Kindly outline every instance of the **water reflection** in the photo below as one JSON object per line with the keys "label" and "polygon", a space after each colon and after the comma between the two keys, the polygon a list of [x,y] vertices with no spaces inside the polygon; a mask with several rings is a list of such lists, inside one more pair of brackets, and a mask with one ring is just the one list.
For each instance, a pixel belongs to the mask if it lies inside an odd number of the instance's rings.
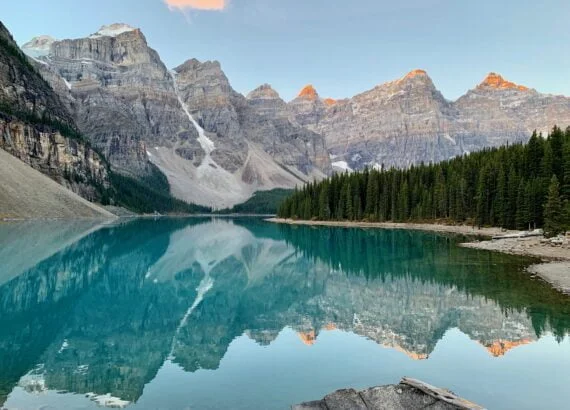
{"label": "water reflection", "polygon": [[[448,330],[456,328],[473,340],[483,345],[491,356],[500,357],[513,348],[536,341],[544,332],[551,332],[561,341],[570,327],[570,302],[547,286],[521,274],[519,258],[458,248],[450,237],[414,232],[278,226],[251,219],[223,220],[167,219],[158,221],[142,220],[95,227],[49,227],[49,234],[62,240],[45,240],[36,255],[34,248],[14,248],[9,264],[3,265],[2,277],[8,278],[0,289],[0,404],[4,403],[12,391],[42,392],[57,391],[86,394],[93,403],[122,406],[139,401],[158,374],[177,367],[187,373],[218,369],[231,345],[245,338],[267,347],[287,328],[305,345],[314,345],[325,332],[349,332],[405,354],[413,360],[427,359]],[[16,227],[20,235],[43,237],[45,226],[28,224]],[[13,393],[13,406],[25,407],[25,401]],[[0,228],[3,246],[10,239]]]}

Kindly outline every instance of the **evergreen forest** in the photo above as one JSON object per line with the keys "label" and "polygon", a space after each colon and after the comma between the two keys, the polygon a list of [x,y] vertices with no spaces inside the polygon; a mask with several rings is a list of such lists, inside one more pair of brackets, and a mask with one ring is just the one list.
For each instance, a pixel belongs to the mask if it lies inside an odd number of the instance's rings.
{"label": "evergreen forest", "polygon": [[365,170],[360,172],[336,174],[325,180],[308,184],[296,191],[283,202],[278,211],[278,217],[309,220],[359,221],[430,222],[471,224],[475,226],[494,226],[520,230],[543,228],[549,237],[565,231],[570,225],[570,127],[565,130],[555,126],[547,137],[534,132],[527,143],[485,149],[436,164],[422,164],[405,169]]}

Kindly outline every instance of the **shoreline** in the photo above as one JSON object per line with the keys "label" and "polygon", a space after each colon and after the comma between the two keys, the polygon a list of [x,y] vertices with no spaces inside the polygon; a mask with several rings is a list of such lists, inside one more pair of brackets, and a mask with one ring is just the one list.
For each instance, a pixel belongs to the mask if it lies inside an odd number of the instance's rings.
{"label": "shoreline", "polygon": [[267,222],[294,225],[321,226],[352,228],[395,229],[414,230],[441,233],[459,234],[474,237],[483,237],[487,240],[480,241],[476,240],[459,244],[461,247],[497,252],[526,257],[540,258],[540,263],[530,265],[526,270],[529,274],[538,277],[549,284],[555,289],[562,293],[570,296],[570,242],[566,241],[556,246],[540,237],[514,238],[491,240],[494,235],[505,235],[519,232],[506,230],[499,228],[476,228],[471,226],[418,223],[364,222],[330,221],[316,221],[296,220],[277,218],[268,218]]}
{"label": "shoreline", "polygon": [[468,236],[485,237],[491,238],[493,236],[519,232],[517,231],[504,230],[500,228],[478,228],[466,225],[452,225],[421,223],[407,223],[385,222],[361,222],[339,221],[319,221],[297,220],[278,218],[269,218],[265,221],[276,223],[294,225],[321,226],[340,227],[353,228],[351,227],[362,228],[392,229],[416,230],[434,232],[460,234]]}

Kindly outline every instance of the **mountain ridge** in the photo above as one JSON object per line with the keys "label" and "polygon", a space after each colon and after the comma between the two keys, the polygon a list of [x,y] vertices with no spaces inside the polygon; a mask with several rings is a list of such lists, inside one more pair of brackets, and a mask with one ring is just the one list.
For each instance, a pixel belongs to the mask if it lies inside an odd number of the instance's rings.
{"label": "mountain ridge", "polygon": [[[193,57],[171,70],[167,68],[156,51],[149,46],[143,33],[138,29],[121,24],[105,26],[90,37],[52,42],[46,55],[35,57],[38,68],[71,109],[80,129],[105,155],[119,172],[139,179],[149,173],[149,163],[157,165],[166,176],[175,196],[186,201],[217,208],[229,207],[246,200],[256,191],[278,188],[289,188],[331,174],[330,163],[322,136],[301,128],[280,98],[262,99],[247,98],[233,90],[218,61],[201,62]],[[31,40],[29,48],[30,54],[39,55],[34,47],[39,41]]]}
{"label": "mountain ridge", "polygon": [[[149,47],[142,30],[116,23],[98,31],[111,34],[51,43],[49,55],[39,56],[42,74],[75,109],[79,125],[116,166],[135,177],[145,173],[148,161],[155,163],[168,178],[178,198],[220,208],[231,206],[248,198],[256,191],[277,188],[289,188],[340,171],[374,168],[406,167],[420,163],[433,163],[489,147],[526,141],[534,130],[545,133],[555,125],[570,126],[570,98],[545,94],[510,81],[492,71],[479,83],[454,100],[445,99],[425,69],[413,69],[399,78],[379,84],[354,96],[342,99],[322,98],[313,85],[306,85],[293,100],[285,102],[271,86],[264,84],[245,95],[234,90],[218,61],[200,61],[192,57],[172,70],[168,70],[157,52]],[[100,111],[101,101],[94,106],[98,91],[116,107]],[[212,152],[207,155],[199,141],[201,131],[213,144]],[[208,176],[205,180],[196,173],[205,158],[211,158],[211,169],[202,167]],[[78,52],[86,41],[98,54]],[[210,194],[191,195],[187,192],[202,189],[206,183]],[[232,186],[231,191],[211,182],[222,179]],[[172,71],[176,73],[180,95],[177,96]],[[28,43],[42,46],[48,40],[44,37],[43,43],[37,39]],[[97,66],[103,62],[112,64],[103,70]],[[215,177],[222,171],[212,171],[219,166],[226,174]],[[191,121],[181,108],[187,106]]]}

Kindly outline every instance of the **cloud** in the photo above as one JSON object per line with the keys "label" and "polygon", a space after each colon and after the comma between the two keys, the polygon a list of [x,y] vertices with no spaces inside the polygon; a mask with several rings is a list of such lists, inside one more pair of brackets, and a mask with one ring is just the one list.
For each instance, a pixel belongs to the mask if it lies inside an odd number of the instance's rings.
{"label": "cloud", "polygon": [[177,9],[182,11],[189,10],[198,10],[219,11],[224,10],[228,4],[228,0],[164,0],[170,9],[173,10]]}

